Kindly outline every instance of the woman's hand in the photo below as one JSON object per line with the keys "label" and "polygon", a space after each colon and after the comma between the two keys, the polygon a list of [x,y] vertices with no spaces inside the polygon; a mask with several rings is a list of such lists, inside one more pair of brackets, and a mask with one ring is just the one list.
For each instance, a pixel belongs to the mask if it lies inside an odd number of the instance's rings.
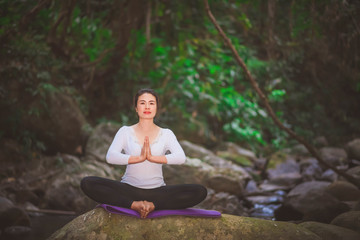
{"label": "woman's hand", "polygon": [[145,142],[147,141],[145,141],[143,146],[141,150],[141,153],[139,157],[140,158],[140,162],[142,162],[146,160],[147,158],[146,152],[147,152],[146,146]]}
{"label": "woman's hand", "polygon": [[166,164],[167,162],[167,160],[164,154],[164,156],[154,156],[151,154],[151,150],[148,136],[146,136],[145,139],[144,146],[146,154],[146,159],[151,162],[154,163],[162,164]]}
{"label": "woman's hand", "polygon": [[147,135],[145,138],[144,147],[142,148],[145,148],[145,155],[147,160],[150,161],[151,161],[152,157],[150,145],[149,141],[149,137]]}
{"label": "woman's hand", "polygon": [[128,164],[134,164],[144,162],[147,158],[146,152],[147,152],[146,146],[146,142],[144,142],[144,144],[141,150],[140,156],[130,156],[129,161],[128,159]]}

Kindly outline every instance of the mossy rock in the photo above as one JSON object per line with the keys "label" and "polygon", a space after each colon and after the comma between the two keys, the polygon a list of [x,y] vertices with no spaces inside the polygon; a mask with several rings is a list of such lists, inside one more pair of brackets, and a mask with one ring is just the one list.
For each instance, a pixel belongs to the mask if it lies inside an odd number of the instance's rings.
{"label": "mossy rock", "polygon": [[269,170],[270,169],[274,168],[279,164],[284,163],[288,157],[288,155],[286,153],[279,151],[271,155],[268,165]]}
{"label": "mossy rock", "polygon": [[224,240],[228,239],[269,240],[275,239],[284,240],[292,239],[293,240],[304,240],[309,239],[313,240],[320,239],[316,234],[296,224],[229,215],[225,214],[220,218],[203,218],[179,216],[173,216],[151,219],[140,219],[120,215],[110,214],[101,208],[97,208],[86,213],[78,217],[53,234],[48,240],[71,239],[85,239],[89,240],[94,239],[168,239],[219,239]]}
{"label": "mossy rock", "polygon": [[244,156],[239,155],[230,153],[228,152],[223,151],[219,151],[218,153],[217,151],[217,156],[218,156],[225,159],[232,161],[232,162],[241,166],[252,166],[253,164],[251,160]]}

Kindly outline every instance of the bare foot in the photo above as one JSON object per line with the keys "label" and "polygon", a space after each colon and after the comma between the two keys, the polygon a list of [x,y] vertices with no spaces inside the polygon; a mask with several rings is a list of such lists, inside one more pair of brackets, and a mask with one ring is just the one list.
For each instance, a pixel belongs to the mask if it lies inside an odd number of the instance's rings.
{"label": "bare foot", "polygon": [[132,209],[140,213],[141,218],[144,218],[145,214],[145,206],[144,201],[133,201],[132,206],[131,204],[131,209]]}
{"label": "bare foot", "polygon": [[146,218],[150,212],[154,211],[155,207],[153,203],[153,202],[144,201],[145,209],[145,217],[143,218]]}

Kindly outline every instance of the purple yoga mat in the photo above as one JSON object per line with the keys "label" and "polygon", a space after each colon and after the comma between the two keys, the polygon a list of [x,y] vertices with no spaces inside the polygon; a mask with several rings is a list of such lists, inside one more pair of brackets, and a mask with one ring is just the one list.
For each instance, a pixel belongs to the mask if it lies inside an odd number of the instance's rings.
{"label": "purple yoga mat", "polygon": [[[175,215],[179,215],[197,217],[207,217],[214,218],[221,217],[221,213],[217,211],[213,210],[209,210],[190,208],[185,208],[187,209],[165,210],[156,210],[148,214],[147,218],[155,218],[159,217]],[[107,211],[111,213],[140,218],[140,214],[136,211],[131,209],[114,206],[109,205],[105,204],[100,204],[96,207],[101,207],[105,209]]]}

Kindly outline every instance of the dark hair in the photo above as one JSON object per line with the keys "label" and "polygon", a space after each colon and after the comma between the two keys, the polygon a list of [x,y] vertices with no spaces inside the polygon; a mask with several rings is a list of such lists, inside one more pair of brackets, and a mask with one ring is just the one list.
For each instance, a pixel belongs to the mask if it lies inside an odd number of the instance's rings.
{"label": "dark hair", "polygon": [[159,108],[159,98],[157,94],[153,89],[145,88],[144,89],[140,89],[136,94],[134,100],[134,105],[135,109],[137,107],[137,103],[138,99],[142,94],[147,93],[148,93],[154,96],[156,99],[157,108]]}

